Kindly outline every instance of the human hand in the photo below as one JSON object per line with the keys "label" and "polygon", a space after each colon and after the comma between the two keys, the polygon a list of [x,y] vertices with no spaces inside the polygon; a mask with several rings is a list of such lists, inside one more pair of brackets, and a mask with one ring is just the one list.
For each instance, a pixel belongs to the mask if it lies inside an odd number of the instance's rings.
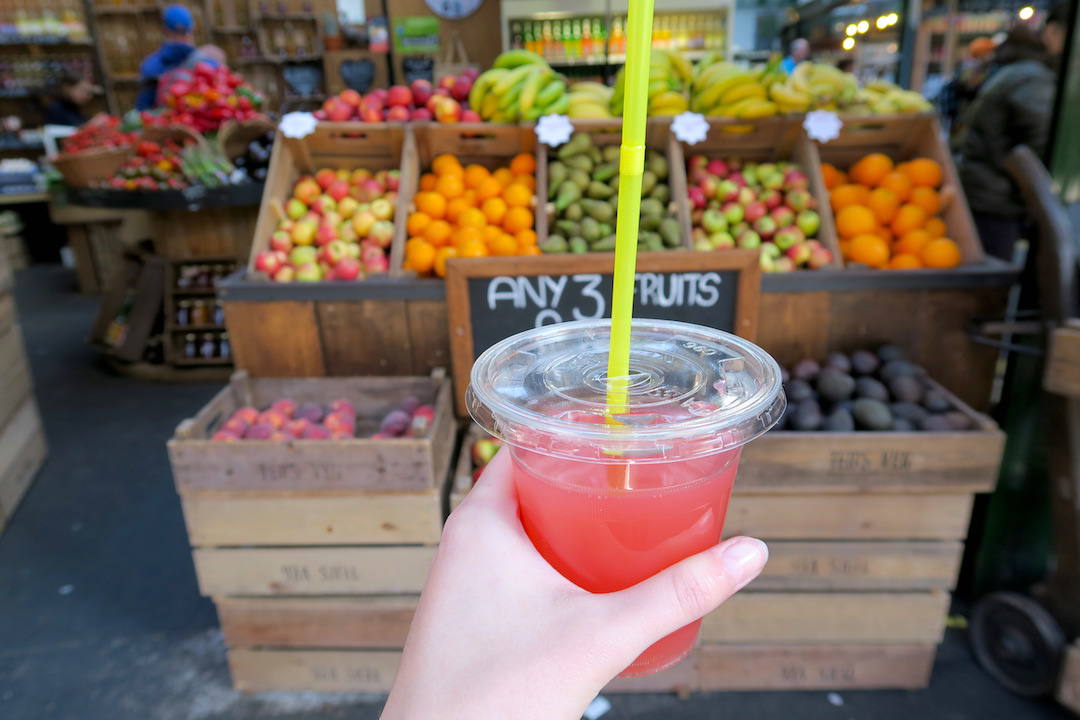
{"label": "human hand", "polygon": [[633,587],[616,593],[594,594],[581,589],[552,568],[536,550],[519,521],[517,499],[510,472],[510,452],[498,452],[460,507],[450,516],[412,624],[396,680],[383,712],[382,720],[510,718],[517,720],[576,720],[600,690],[657,640],[710,612],[761,573],[769,554],[762,541],[738,536],[684,560]]}

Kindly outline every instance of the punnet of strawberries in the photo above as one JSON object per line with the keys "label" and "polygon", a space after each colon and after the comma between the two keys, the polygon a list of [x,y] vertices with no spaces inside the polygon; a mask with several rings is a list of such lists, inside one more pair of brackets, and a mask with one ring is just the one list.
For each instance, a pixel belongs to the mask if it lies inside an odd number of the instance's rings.
{"label": "punnet of strawberries", "polygon": [[120,117],[102,113],[95,116],[78,129],[74,134],[62,139],[61,144],[62,152],[70,154],[76,154],[98,149],[112,149],[128,147],[135,143],[138,133],[126,132],[122,131],[122,121]]}
{"label": "punnet of strawberries", "polygon": [[164,76],[159,83],[159,105],[165,110],[152,114],[143,114],[144,125],[159,125],[182,124],[202,133],[216,130],[227,120],[245,121],[258,114],[263,102],[262,96],[238,74],[223,66],[213,66],[205,62],[198,62],[193,67],[177,69]]}

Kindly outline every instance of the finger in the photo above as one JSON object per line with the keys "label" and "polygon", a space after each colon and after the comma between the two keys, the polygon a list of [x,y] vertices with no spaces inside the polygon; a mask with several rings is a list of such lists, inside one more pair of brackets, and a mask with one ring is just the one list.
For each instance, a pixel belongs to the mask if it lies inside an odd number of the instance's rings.
{"label": "finger", "polygon": [[485,467],[482,474],[466,497],[463,503],[478,504],[488,504],[503,512],[516,512],[517,504],[512,475],[512,464],[509,450],[504,447],[498,451]]}
{"label": "finger", "polygon": [[628,589],[606,596],[593,596],[611,602],[615,607],[607,609],[611,617],[621,618],[620,629],[646,647],[668,634],[706,615],[759,575],[768,560],[768,548],[761,540],[745,537],[736,537],[681,561],[650,578]]}

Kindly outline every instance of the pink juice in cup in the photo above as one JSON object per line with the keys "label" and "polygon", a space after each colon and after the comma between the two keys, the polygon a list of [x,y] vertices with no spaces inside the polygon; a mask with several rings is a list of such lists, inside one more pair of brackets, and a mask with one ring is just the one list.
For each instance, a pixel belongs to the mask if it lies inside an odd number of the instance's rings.
{"label": "pink juice in cup", "polygon": [[[754,344],[718,330],[679,322],[642,319],[633,322],[626,406],[614,415],[609,411],[606,371],[610,332],[609,320],[588,320],[541,327],[510,337],[484,352],[474,365],[466,402],[478,424],[508,443],[523,526],[541,555],[564,576],[587,591],[601,593],[622,590],[719,541],[742,446],[765,432],[780,419],[785,407],[779,367],[772,358]],[[672,666],[688,654],[697,636],[700,620],[656,642],[622,673],[626,676],[650,674]]]}

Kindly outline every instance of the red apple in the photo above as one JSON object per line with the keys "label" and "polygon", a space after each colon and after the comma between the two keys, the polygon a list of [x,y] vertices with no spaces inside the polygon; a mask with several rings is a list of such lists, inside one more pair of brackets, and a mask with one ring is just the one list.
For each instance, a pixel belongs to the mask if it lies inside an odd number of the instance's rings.
{"label": "red apple", "polygon": [[[705,168],[707,172],[715,176],[722,178],[726,177],[731,171],[727,163],[720,159],[715,159],[706,162]],[[700,159],[697,164],[700,164]]]}
{"label": "red apple", "polygon": [[443,75],[438,82],[438,88],[443,89],[449,92],[457,80],[456,75]]}
{"label": "red apple", "polygon": [[292,247],[292,242],[290,233],[283,230],[278,230],[273,233],[269,244],[271,249],[277,251],[281,251],[286,253],[290,251]]}
{"label": "red apple", "polygon": [[744,218],[748,223],[753,223],[767,214],[767,209],[764,203],[754,200],[752,200],[748,203],[744,204]]}
{"label": "red apple", "polygon": [[434,112],[436,120],[441,123],[454,123],[460,121],[462,112],[461,104],[451,98],[442,98],[436,105]]}
{"label": "red apple", "polygon": [[344,399],[339,399],[330,402],[327,407],[330,412],[343,412],[352,416],[355,420],[357,413],[355,406],[352,402]]}
{"label": "red apple", "polygon": [[246,421],[250,425],[254,424],[258,421],[259,412],[257,409],[251,406],[243,406],[234,411],[232,417],[236,418],[240,418]]}
{"label": "red apple", "polygon": [[452,97],[460,102],[466,101],[472,88],[473,83],[471,79],[465,76],[459,76],[450,89]]}
{"label": "red apple", "polygon": [[285,265],[278,270],[273,276],[272,278],[274,282],[293,282],[295,279],[295,268],[291,265]]}
{"label": "red apple", "polygon": [[378,88],[373,90],[369,93],[369,97],[371,97],[377,100],[383,105],[387,104],[387,99],[389,92],[386,88]]}
{"label": "red apple", "polygon": [[329,212],[336,212],[337,206],[336,200],[327,193],[316,198],[311,205],[311,210],[321,215],[325,215]]}
{"label": "red apple", "polygon": [[242,436],[226,430],[219,430],[212,436],[211,440],[215,442],[236,442],[241,440]]}
{"label": "red apple", "polygon": [[412,93],[414,105],[423,106],[433,94],[433,86],[427,79],[417,79],[411,84],[410,89]]}
{"label": "red apple", "polygon": [[401,171],[397,169],[392,169],[386,172],[385,186],[388,191],[395,192],[399,190],[400,186]]}
{"label": "red apple", "polygon": [[234,416],[230,418],[222,425],[221,430],[232,433],[238,436],[242,436],[246,431],[249,426],[250,428],[251,423],[242,417]]}
{"label": "red apple", "polygon": [[410,111],[406,106],[400,105],[392,105],[387,111],[385,120],[388,122],[407,122],[410,118]]}
{"label": "red apple", "polygon": [[433,118],[433,113],[425,107],[417,107],[410,111],[410,120],[415,121],[431,121]]}
{"label": "red apple", "polygon": [[311,424],[304,430],[303,439],[318,440],[328,439],[330,436],[330,432],[327,428],[320,424]]}
{"label": "red apple", "polygon": [[271,276],[279,270],[285,263],[282,252],[275,250],[263,251],[257,254],[255,264],[255,268],[261,272]]}
{"label": "red apple", "polygon": [[352,171],[349,178],[349,181],[352,185],[357,186],[365,180],[372,177],[372,174],[370,170],[363,168],[357,168]]}
{"label": "red apple", "polygon": [[347,197],[350,189],[349,183],[345,180],[338,178],[327,188],[327,193],[335,202],[339,202]]}
{"label": "red apple", "polygon": [[270,425],[275,429],[281,429],[289,418],[284,413],[276,409],[270,409],[260,413],[258,423]]}
{"label": "red apple", "polygon": [[315,244],[319,247],[324,247],[335,241],[340,241],[336,226],[326,222],[319,224],[315,239]]}
{"label": "red apple", "polygon": [[349,120],[352,116],[354,112],[354,107],[347,103],[336,97],[332,97],[327,100],[323,108],[328,120],[332,122],[344,122]]}
{"label": "red apple", "polygon": [[335,170],[328,168],[322,168],[316,172],[315,179],[323,192],[338,178]]}
{"label": "red apple", "polygon": [[383,184],[372,178],[361,182],[358,189],[358,199],[362,202],[370,202],[382,196],[386,190]]}
{"label": "red apple", "polygon": [[323,246],[319,253],[319,259],[328,265],[335,266],[342,260],[348,256],[346,245],[342,240],[335,240]]}
{"label": "red apple", "polygon": [[794,224],[795,220],[795,215],[793,211],[786,207],[781,206],[772,209],[769,215],[776,222],[777,226],[782,228]]}
{"label": "red apple", "polygon": [[308,419],[300,417],[288,421],[284,427],[285,431],[295,438],[301,438],[308,427],[311,423]]}
{"label": "red apple", "polygon": [[292,418],[295,413],[297,405],[293,400],[286,398],[282,398],[277,400],[276,400],[271,404],[270,409],[281,413],[287,418]]}
{"label": "red apple", "polygon": [[345,413],[331,412],[324,419],[323,424],[329,431],[341,431],[350,433],[350,435],[355,433],[355,418]]}
{"label": "red apple", "polygon": [[367,239],[371,241],[381,248],[388,248],[392,241],[394,233],[394,224],[388,220],[377,220],[371,228],[368,234]]}
{"label": "red apple", "polygon": [[368,107],[363,109],[360,114],[360,121],[368,123],[378,123],[382,122],[384,118],[382,110]]}
{"label": "red apple", "polygon": [[322,189],[318,182],[309,176],[300,179],[294,187],[293,196],[306,206],[310,205],[321,193]]}
{"label": "red apple", "polygon": [[337,262],[335,266],[335,279],[342,281],[351,281],[359,279],[362,269],[362,267],[358,259],[347,256]]}
{"label": "red apple", "polygon": [[410,107],[413,103],[413,96],[411,91],[407,86],[399,85],[395,85],[390,88],[387,97],[386,104],[391,107],[396,106],[406,108]]}
{"label": "red apple", "polygon": [[348,88],[341,92],[338,97],[344,102],[353,107],[358,107],[362,100],[361,94],[354,89]]}
{"label": "red apple", "polygon": [[461,122],[470,123],[477,123],[483,121],[478,113],[471,109],[466,109],[462,111]]}

